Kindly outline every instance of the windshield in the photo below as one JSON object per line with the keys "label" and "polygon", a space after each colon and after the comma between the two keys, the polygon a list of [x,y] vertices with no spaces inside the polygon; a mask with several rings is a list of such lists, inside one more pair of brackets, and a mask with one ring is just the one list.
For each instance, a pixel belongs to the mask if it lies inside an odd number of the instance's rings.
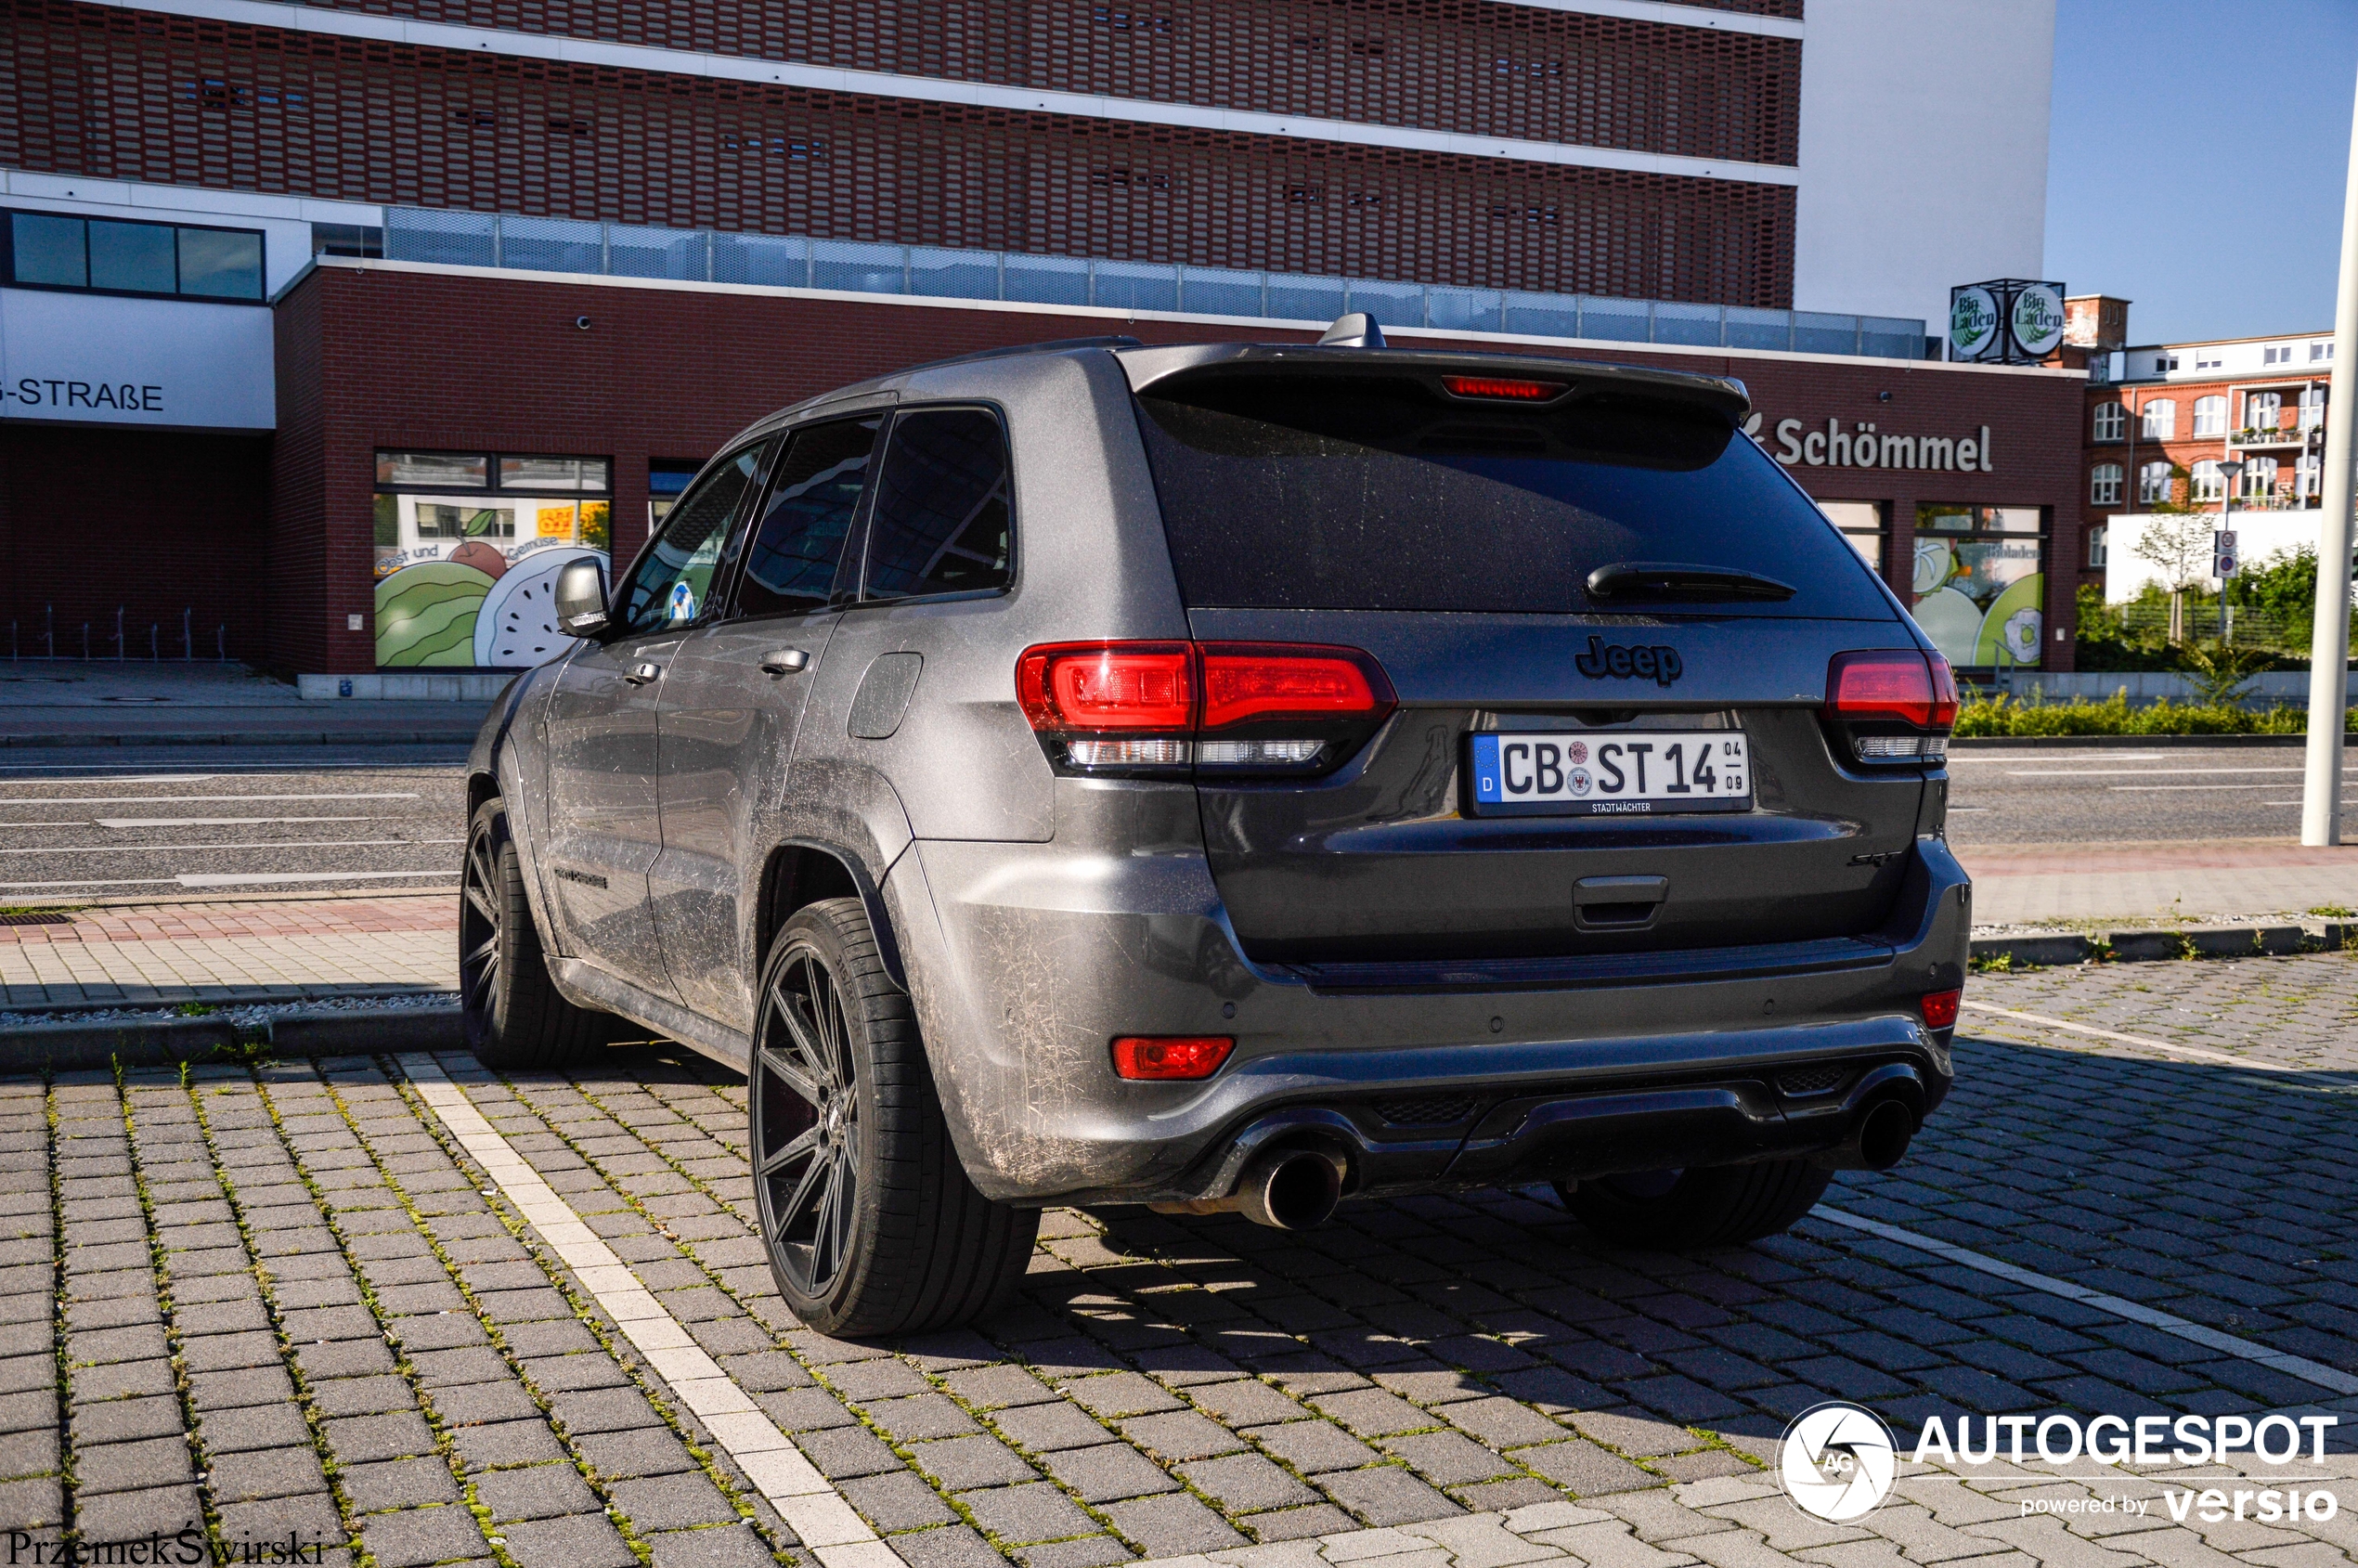
{"label": "windshield", "polygon": [[[1181,379],[1136,400],[1183,599],[1192,607],[1555,613],[1587,611],[1892,619],[1892,612],[1855,550],[1758,447],[1708,410],[1615,393],[1576,393],[1546,408],[1457,400],[1419,378],[1258,373]],[[1591,599],[1585,579],[1597,567],[1621,562],[1676,562],[1757,574],[1798,590],[1790,601],[1671,602]]]}

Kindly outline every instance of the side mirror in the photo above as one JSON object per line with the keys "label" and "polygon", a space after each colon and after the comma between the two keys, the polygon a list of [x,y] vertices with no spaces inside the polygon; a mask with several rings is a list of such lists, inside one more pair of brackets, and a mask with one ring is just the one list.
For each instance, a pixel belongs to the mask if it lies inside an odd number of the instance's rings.
{"label": "side mirror", "polygon": [[569,635],[577,638],[591,636],[607,628],[609,613],[602,570],[597,561],[586,559],[566,564],[557,575],[553,594],[554,608],[559,627]]}

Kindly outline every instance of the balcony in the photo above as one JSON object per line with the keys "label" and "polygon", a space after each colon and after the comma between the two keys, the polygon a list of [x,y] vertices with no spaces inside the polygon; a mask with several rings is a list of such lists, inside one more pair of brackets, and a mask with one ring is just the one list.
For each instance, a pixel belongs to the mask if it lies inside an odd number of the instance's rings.
{"label": "balcony", "polygon": [[2325,431],[2322,421],[2309,424],[2287,424],[2274,427],[2248,427],[2235,431],[2227,443],[2233,447],[2257,449],[2285,447],[2300,448],[2312,447],[2323,449]]}

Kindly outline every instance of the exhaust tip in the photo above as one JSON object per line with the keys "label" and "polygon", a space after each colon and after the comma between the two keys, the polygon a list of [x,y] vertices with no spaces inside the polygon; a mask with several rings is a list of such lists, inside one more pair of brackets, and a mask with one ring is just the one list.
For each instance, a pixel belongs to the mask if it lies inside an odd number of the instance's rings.
{"label": "exhaust tip", "polygon": [[1885,1099],[1871,1108],[1862,1120],[1856,1140],[1859,1161],[1868,1170],[1881,1172],[1896,1167],[1905,1157],[1914,1132],[1914,1118],[1906,1106],[1897,1099]]}
{"label": "exhaust tip", "polygon": [[1342,1173],[1338,1161],[1326,1154],[1298,1148],[1256,1159],[1240,1184],[1241,1211],[1253,1223],[1283,1230],[1307,1230],[1322,1224],[1331,1216],[1340,1199]]}

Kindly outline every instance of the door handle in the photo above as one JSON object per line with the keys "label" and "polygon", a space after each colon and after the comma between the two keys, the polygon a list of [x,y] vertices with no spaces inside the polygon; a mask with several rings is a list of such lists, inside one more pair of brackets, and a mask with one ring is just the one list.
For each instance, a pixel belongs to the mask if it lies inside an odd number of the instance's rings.
{"label": "door handle", "polygon": [[759,667],[766,672],[779,675],[798,672],[809,667],[809,655],[804,650],[790,647],[775,650],[764,655],[759,662]]}
{"label": "door handle", "polygon": [[659,665],[651,661],[642,661],[631,666],[622,678],[628,682],[634,685],[644,685],[658,679],[662,671]]}

